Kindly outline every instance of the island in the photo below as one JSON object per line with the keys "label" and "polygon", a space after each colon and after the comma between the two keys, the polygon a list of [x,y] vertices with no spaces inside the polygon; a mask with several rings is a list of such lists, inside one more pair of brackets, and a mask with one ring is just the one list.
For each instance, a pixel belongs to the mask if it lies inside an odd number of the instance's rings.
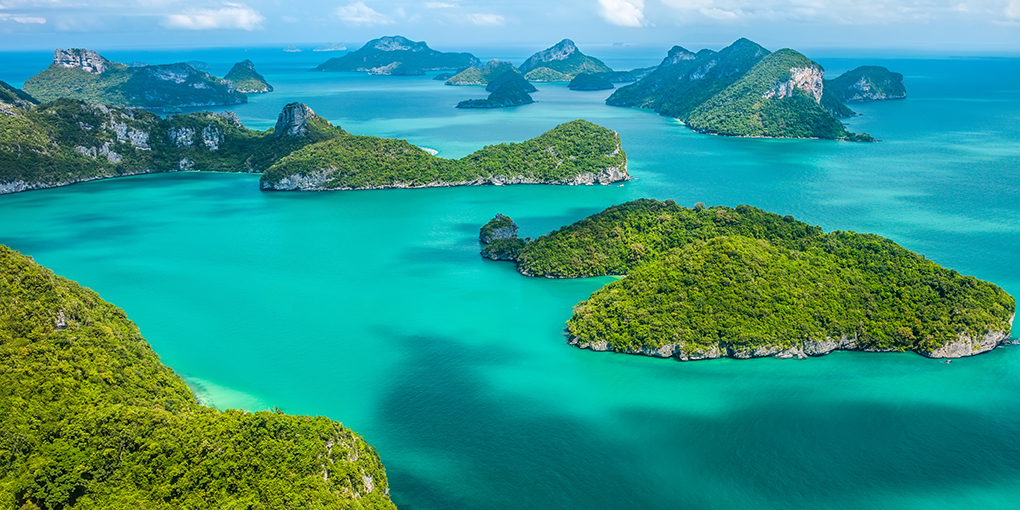
{"label": "island", "polygon": [[372,40],[359,49],[329,60],[313,69],[315,71],[360,71],[365,72],[375,70],[375,74],[386,74],[383,68],[398,62],[411,69],[423,71],[438,70],[459,70],[479,65],[479,60],[469,53],[445,53],[429,48],[425,42],[414,42],[401,36],[388,36]]}
{"label": "island", "polygon": [[615,85],[606,78],[604,74],[581,73],[571,80],[567,88],[571,90],[588,91],[594,91],[615,89]]}
{"label": "island", "polygon": [[288,415],[278,411],[222,411],[199,404],[185,382],[159,359],[123,310],[103,300],[97,293],[52,273],[26,256],[0,244],[0,358],[4,360],[0,376],[0,445],[4,446],[0,463],[0,507],[25,509],[94,508],[302,508],[311,501],[328,508],[396,509],[389,497],[386,472],[376,451],[356,433],[330,418]]}
{"label": "island", "polygon": [[280,159],[261,176],[260,187],[265,190],[350,190],[441,187],[475,185],[540,184],[583,185],[608,184],[629,179],[626,154],[621,147],[619,133],[583,120],[576,120],[559,125],[545,134],[524,142],[488,146],[458,160],[440,158],[405,141],[345,134],[326,141],[306,146]]}
{"label": "island", "polygon": [[492,59],[485,66],[468,68],[452,76],[444,84],[453,86],[474,85],[486,85],[488,91],[492,92],[505,81],[513,80],[520,83],[525,92],[532,93],[538,90],[524,78],[520,71],[510,62]]}
{"label": "island", "polygon": [[684,208],[671,201],[643,199],[612,207],[573,224],[506,250],[504,257],[482,256],[514,260],[522,275],[564,278],[615,275],[625,276],[601,288],[576,306],[567,324],[569,343],[584,348],[686,360],[759,357],[802,358],[843,350],[878,352],[913,351],[932,358],[954,358],[987,352],[1009,338],[1015,312],[1015,299],[997,286],[945,268],[878,235],[839,231],[824,233],[821,228],[749,206]]}
{"label": "island", "polygon": [[821,66],[792,49],[783,49],[774,53],[743,37],[720,51],[704,50],[694,53],[678,46],[673,47],[656,70],[637,82],[619,89],[606,100],[608,105],[650,108],[663,115],[678,118],[693,130],[701,133],[736,136],[791,138],[817,138],[857,141],[875,141],[870,135],[849,132],[839,119],[854,115],[840,99],[826,90],[823,79],[824,71]]}
{"label": "island", "polygon": [[878,66],[862,66],[855,69],[848,71],[834,79],[825,81],[825,88],[830,91],[835,97],[847,103],[902,99],[906,98],[903,74],[895,73],[884,67]]}
{"label": "island", "polygon": [[273,91],[273,87],[266,81],[264,77],[255,70],[254,63],[247,59],[234,65],[224,78],[224,80],[229,81],[234,89],[245,94],[267,93]]}
{"label": "island", "polygon": [[53,62],[48,68],[26,80],[23,90],[43,102],[64,98],[78,99],[87,102],[154,109],[174,109],[184,107],[216,106],[246,103],[247,99],[244,93],[232,87],[229,82],[213,76],[186,63],[181,63],[132,67],[121,63],[111,62],[92,50],[74,48],[55,50]]}
{"label": "island", "polygon": [[474,99],[462,101],[457,104],[455,108],[501,108],[517,106],[533,103],[533,99],[527,91],[526,87],[534,87],[518,74],[510,73],[505,80],[494,82],[488,86],[499,84],[486,99]]}
{"label": "island", "polygon": [[495,217],[480,228],[479,237],[479,242],[484,245],[481,251],[481,256],[494,260],[516,260],[521,250],[531,238],[523,240],[518,238],[518,225],[508,216],[498,213]]}
{"label": "island", "polygon": [[530,57],[520,66],[520,70],[529,81],[545,82],[570,81],[579,74],[586,73],[599,74],[612,72],[612,69],[599,60],[581,53],[571,39],[565,39],[547,49],[536,53]]}

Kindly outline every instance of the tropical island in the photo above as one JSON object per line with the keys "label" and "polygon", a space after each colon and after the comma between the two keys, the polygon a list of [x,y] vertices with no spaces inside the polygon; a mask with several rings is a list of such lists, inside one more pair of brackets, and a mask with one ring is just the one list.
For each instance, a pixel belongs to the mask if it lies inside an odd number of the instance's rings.
{"label": "tropical island", "polygon": [[566,123],[541,136],[523,143],[489,146],[459,160],[440,159],[405,141],[352,135],[329,123],[301,102],[285,105],[274,127],[263,132],[246,128],[232,112],[200,112],[162,117],[148,111],[65,99],[40,104],[25,92],[0,82],[0,194],[45,188],[110,177],[189,170],[264,173],[259,186],[265,190],[344,189],[526,183],[567,184],[609,183],[627,179],[626,158],[617,133],[582,120]]}
{"label": "tropical island", "polygon": [[849,103],[902,99],[906,98],[906,90],[904,86],[902,74],[891,72],[887,68],[879,66],[862,66],[855,69],[848,71],[832,80],[826,80],[825,86],[835,97],[844,102]]}
{"label": "tropical island", "polygon": [[266,190],[340,190],[441,187],[470,185],[548,184],[583,185],[608,184],[629,179],[626,155],[621,146],[619,133],[583,120],[576,120],[559,125],[547,133],[521,143],[510,143],[488,146],[462,158],[454,160],[437,157],[405,141],[344,134],[329,140],[304,147],[281,159],[263,173],[259,186]]}
{"label": "tropical island", "polygon": [[481,254],[489,258],[515,261],[522,275],[561,278],[618,275],[626,277],[608,284],[577,305],[567,324],[570,343],[582,348],[691,360],[725,357],[744,358],[770,356],[795,359],[826,354],[834,350],[893,352],[913,351],[932,358],[954,358],[988,352],[1009,337],[1015,312],[1015,299],[994,285],[940,266],[877,235],[838,231],[826,233],[819,227],[748,206],[683,208],[672,201],[642,199],[613,207],[529,242],[509,235],[490,241]]}
{"label": "tropical island", "polygon": [[27,509],[94,508],[308,508],[392,509],[385,470],[376,451],[356,433],[330,418],[286,415],[279,411],[248,412],[236,410],[221,411],[198,404],[187,384],[161,361],[122,309],[102,300],[98,294],[53,273],[22,254],[0,244],[0,362],[0,507]]}
{"label": "tropical island", "polygon": [[579,74],[584,73],[598,74],[611,73],[612,69],[598,59],[583,54],[570,39],[564,39],[550,48],[536,53],[530,57],[520,66],[520,70],[529,81],[545,82],[570,81]]}
{"label": "tropical island", "polygon": [[[498,82],[513,79],[509,75],[513,74],[520,78],[523,82],[527,83],[520,72],[511,62],[492,59],[485,66],[479,67],[469,67],[450,77],[445,81],[446,85],[456,86],[475,85],[484,85],[488,86],[494,84],[498,86]],[[527,92],[533,92],[538,91],[529,82]],[[496,89],[494,86],[491,90],[487,88],[490,92]]]}
{"label": "tropical island", "polygon": [[730,136],[817,138],[858,141],[875,141],[870,135],[849,132],[839,119],[853,115],[852,111],[825,86],[822,67],[796,51],[788,49],[772,52],[749,40],[742,38],[718,52],[707,49],[694,53],[678,46],[673,47],[655,71],[635,83],[619,89],[605,101],[608,105],[650,108],[663,115],[678,118],[695,132]]}
{"label": "tropical island", "polygon": [[[445,53],[429,48],[425,42],[415,42],[401,36],[387,36],[370,41],[360,48],[339,57],[332,58],[316,67],[312,71],[360,71],[375,74],[392,74],[396,71],[406,74],[435,70],[459,70],[479,65],[479,60],[471,53]],[[402,68],[394,64],[403,64]]]}
{"label": "tropical island", "polygon": [[74,48],[55,50],[53,62],[48,68],[26,80],[23,87],[24,91],[40,101],[44,102],[67,98],[115,106],[173,110],[182,107],[211,106],[238,104],[248,102],[245,94],[235,88],[227,81],[213,76],[186,63],[155,65],[130,66],[110,61],[92,50]]}
{"label": "tropical island", "polygon": [[534,90],[534,86],[529,83],[518,73],[507,73],[501,77],[489,83],[486,90],[493,89],[487,99],[474,99],[462,101],[457,104],[455,108],[500,108],[518,106],[533,103],[533,99],[528,92]]}
{"label": "tropical island", "polygon": [[231,83],[234,89],[245,94],[265,93],[273,91],[273,87],[266,81],[264,77],[255,70],[254,63],[247,59],[234,65],[223,79]]}
{"label": "tropical island", "polygon": [[568,89],[572,90],[587,91],[594,91],[615,89],[615,85],[607,79],[605,74],[601,74],[581,73],[572,79],[568,85]]}

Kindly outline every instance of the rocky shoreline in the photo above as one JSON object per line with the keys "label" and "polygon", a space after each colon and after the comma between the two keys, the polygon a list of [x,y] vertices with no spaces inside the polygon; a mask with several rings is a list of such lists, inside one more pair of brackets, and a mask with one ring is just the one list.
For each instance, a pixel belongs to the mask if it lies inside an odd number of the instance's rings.
{"label": "rocky shoreline", "polygon": [[617,182],[626,181],[630,179],[625,166],[621,168],[615,167],[604,169],[598,173],[584,173],[569,179],[553,180],[534,179],[522,176],[505,177],[501,176],[480,177],[470,181],[437,181],[419,185],[404,183],[397,183],[377,186],[373,185],[358,187],[325,187],[332,173],[332,169],[321,170],[306,176],[294,175],[284,178],[274,184],[260,181],[260,189],[271,191],[348,191],[394,189],[417,189],[447,187],[492,185],[497,186],[525,184],[565,185],[572,186],[601,184],[607,185]]}

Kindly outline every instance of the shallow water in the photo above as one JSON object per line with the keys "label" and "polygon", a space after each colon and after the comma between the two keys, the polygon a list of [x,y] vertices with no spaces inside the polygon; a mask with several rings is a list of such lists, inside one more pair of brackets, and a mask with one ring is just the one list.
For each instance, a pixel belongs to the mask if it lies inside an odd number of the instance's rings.
{"label": "shallow water", "polygon": [[[565,345],[562,329],[573,305],[610,279],[551,280],[520,277],[511,265],[478,258],[477,228],[498,211],[514,217],[524,235],[537,236],[617,203],[640,197],[731,205],[746,203],[833,229],[877,232],[948,267],[995,283],[1020,296],[1020,123],[1020,67],[1015,59],[891,60],[876,62],[907,75],[909,100],[853,106],[863,114],[849,123],[885,141],[877,144],[723,138],[693,134],[671,119],[602,104],[607,92],[577,93],[560,84],[540,84],[534,105],[498,111],[460,111],[451,107],[461,99],[485,96],[480,87],[446,87],[427,78],[305,72],[329,55],[216,49],[202,53],[107,55],[119,61],[207,60],[221,76],[233,61],[251,57],[277,90],[233,108],[250,127],[266,128],[285,103],[299,99],[351,133],[401,137],[456,158],[488,144],[533,137],[568,119],[584,118],[620,131],[635,179],[623,186],[563,187],[526,186],[324,193],[263,193],[252,175],[182,173],[109,180],[0,197],[0,240],[124,308],[163,359],[212,405],[331,416],[362,434],[378,449],[388,469],[394,501],[404,509],[495,508],[1017,508],[1020,495],[1020,348],[1005,348],[947,365],[912,354],[839,353],[808,360],[719,360],[688,363],[585,351]],[[15,83],[33,73],[34,54],[0,54],[10,69],[30,69],[25,77],[0,78]],[[832,75],[871,59],[818,59]],[[659,55],[637,54],[611,64],[622,68],[654,64]]]}

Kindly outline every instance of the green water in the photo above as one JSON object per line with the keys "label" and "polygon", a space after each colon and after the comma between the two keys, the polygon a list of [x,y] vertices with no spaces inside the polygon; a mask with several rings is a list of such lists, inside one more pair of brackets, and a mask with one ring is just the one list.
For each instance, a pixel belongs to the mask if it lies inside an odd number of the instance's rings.
{"label": "green water", "polygon": [[[910,100],[855,107],[864,114],[849,123],[886,141],[878,144],[737,139],[695,135],[668,118],[602,104],[606,93],[575,93],[555,84],[542,84],[534,105],[504,111],[464,112],[451,108],[460,99],[485,95],[480,89],[448,87],[427,79],[312,74],[280,55],[264,72],[278,90],[235,109],[251,127],[267,127],[283,104],[297,98],[353,133],[402,137],[455,158],[489,143],[533,137],[562,121],[582,117],[620,131],[635,179],[622,187],[493,187],[329,193],[263,193],[251,175],[183,173],[109,180],[0,197],[0,240],[124,308],[166,363],[187,379],[202,399],[216,406],[328,415],[361,433],[378,449],[388,469],[393,499],[403,509],[582,508],[808,509],[825,508],[1020,508],[1020,348],[1010,347],[947,365],[912,354],[838,353],[808,360],[719,360],[688,363],[578,350],[565,344],[562,330],[573,306],[609,279],[553,280],[524,278],[511,265],[478,258],[477,228],[498,211],[513,216],[525,235],[536,236],[622,201],[643,197],[732,205],[747,203],[825,227],[880,233],[944,265],[998,284],[1020,296],[1020,89],[1020,66],[1012,60],[882,61],[907,76]],[[822,60],[831,75],[858,64],[855,60]],[[988,77],[975,87],[967,77]]]}

